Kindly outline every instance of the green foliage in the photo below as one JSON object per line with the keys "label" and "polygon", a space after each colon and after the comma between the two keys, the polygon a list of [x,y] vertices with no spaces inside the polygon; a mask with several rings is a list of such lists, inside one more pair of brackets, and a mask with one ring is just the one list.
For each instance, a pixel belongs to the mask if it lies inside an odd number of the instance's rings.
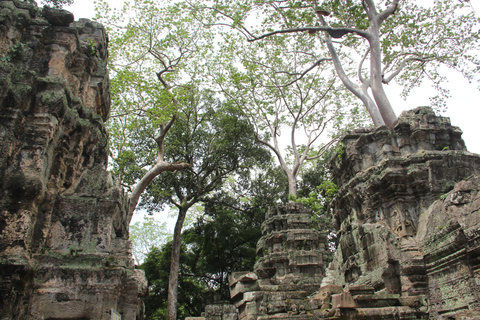
{"label": "green foliage", "polygon": [[436,146],[435,144],[435,150],[442,151],[448,151],[450,149],[449,146],[445,146],[441,144],[437,144]]}
{"label": "green foliage", "polygon": [[[149,295],[144,299],[146,312],[145,315],[147,320],[162,319],[166,319],[166,306],[168,290],[168,282],[170,270],[170,263],[172,251],[172,243],[170,242],[160,248],[154,247],[148,254],[145,261],[141,267],[145,272],[149,285]],[[183,245],[181,249],[178,289],[178,319],[183,319],[189,316],[199,315],[204,305],[203,295],[205,294],[206,287],[195,277],[195,263],[196,259],[195,255],[187,250]]]}
{"label": "green foliage", "polygon": [[88,41],[87,48],[88,46],[88,54],[89,56],[93,56],[95,55],[97,51],[95,43],[95,41],[89,38]]}
{"label": "green foliage", "polygon": [[336,155],[337,153],[337,158],[340,159],[342,158],[345,152],[345,149],[343,143],[340,143],[336,146],[335,151]]}
{"label": "green foliage", "polygon": [[[269,11],[268,5],[261,1],[235,1],[231,2],[215,1],[211,10],[199,9],[203,5],[198,5],[198,19],[203,19],[217,31],[222,40],[210,63],[209,75],[228,101],[240,107],[255,128],[257,141],[269,147],[278,159],[281,169],[287,176],[291,194],[296,194],[295,186],[297,177],[305,162],[321,155],[337,137],[339,132],[358,125],[366,120],[354,99],[347,98],[342,101],[341,97],[352,97],[343,88],[330,68],[331,63],[329,58],[321,54],[312,54],[321,43],[314,38],[300,34],[278,34],[263,41],[247,43],[244,38],[247,23],[262,20],[261,24],[251,27],[267,32],[270,26],[278,27],[290,19],[295,19],[298,12],[305,12],[302,18],[313,23],[315,17],[313,12],[306,12],[300,2],[285,1],[280,5],[285,10]],[[223,22],[229,24],[240,33],[232,33],[231,29],[225,29]],[[224,16],[219,11],[231,17],[231,21],[223,21]],[[258,11],[259,17],[254,16]]]}
{"label": "green foliage", "polygon": [[[248,183],[240,193],[244,195],[249,204],[250,202],[252,207],[266,210],[273,205],[280,203],[286,203],[288,200],[288,183],[286,177],[278,166],[275,166],[271,165],[262,165],[261,170],[257,170],[252,180],[248,180]],[[238,181],[236,181],[236,186],[238,187]]]}
{"label": "green foliage", "polygon": [[133,255],[138,265],[141,264],[152,247],[161,247],[169,241],[171,240],[171,231],[170,233],[165,222],[160,222],[151,217],[145,216],[142,222],[136,222],[130,225],[130,234],[129,238],[133,244]]}
{"label": "green foliage", "polygon": [[442,74],[446,67],[458,71],[471,81],[476,81],[480,80],[477,76],[480,70],[480,61],[477,53],[480,46],[480,20],[475,15],[467,1],[435,0],[432,5],[421,4],[417,1],[403,1],[400,8],[391,19],[386,19],[381,31],[385,35],[382,39],[382,48],[386,73],[390,72],[399,66],[405,57],[426,57],[425,61],[413,60],[407,64],[398,78],[397,83],[404,86],[402,96],[407,97],[412,89],[422,84],[422,79],[428,79],[437,91],[437,96],[431,98],[431,104],[439,109],[445,109],[445,99],[449,97],[449,91],[445,84],[449,80]]}
{"label": "green foliage", "polygon": [[107,124],[110,135],[113,172],[127,185],[134,185],[157,160],[159,150],[155,138],[159,136],[162,126],[170,122],[178,111],[189,106],[190,100],[189,96],[200,83],[202,60],[207,54],[211,43],[209,33],[186,14],[185,3],[165,1],[134,1],[125,3],[121,9],[111,8],[108,2],[99,0],[96,4],[97,20],[105,25],[109,34],[109,67],[112,71],[111,79],[112,110],[110,119]]}
{"label": "green foliage", "polygon": [[[165,141],[165,160],[175,162],[180,159],[190,164],[190,169],[172,172],[164,172],[148,185],[147,192],[140,205],[152,212],[158,211],[165,205],[178,207],[177,223],[182,226],[187,211],[193,206],[201,202],[206,203],[213,200],[220,193],[225,182],[228,178],[233,177],[238,180],[249,179],[252,167],[270,161],[270,156],[267,151],[257,145],[252,143],[253,139],[252,128],[237,109],[220,103],[216,100],[210,91],[200,91],[185,97],[183,104],[188,106],[179,111],[176,125],[172,127]],[[174,240],[178,238],[180,229],[175,228]],[[179,306],[177,311],[181,314],[182,302],[178,300]],[[171,258],[176,260],[178,251],[174,251],[175,256]]]}
{"label": "green foliage", "polygon": [[[236,198],[231,194],[217,194],[211,202],[205,203],[205,213],[199,217],[192,227],[184,231],[182,235],[182,247],[180,259],[179,286],[179,319],[189,316],[199,316],[205,305],[210,303],[229,300],[228,276],[232,271],[247,270],[252,270],[256,256],[256,243],[261,235],[260,226],[264,218],[265,208],[250,205],[259,202],[253,201],[238,208],[233,208],[237,203]],[[154,247],[147,257],[145,262],[141,267],[146,273],[150,288],[150,295],[145,299],[147,319],[165,319],[168,281],[171,253],[171,243],[159,249]],[[263,194],[252,195],[253,198],[263,198]]]}
{"label": "green foliage", "polygon": [[[413,89],[419,86],[427,79],[437,91],[437,96],[431,98],[432,105],[442,109],[449,92],[445,85],[447,80],[442,74],[445,67],[455,69],[472,81],[479,81],[480,62],[477,55],[480,45],[479,19],[475,15],[468,1],[443,0],[425,1],[401,0],[395,12],[382,23],[380,32],[381,68],[381,76],[385,80],[392,76],[398,85],[403,87],[403,97],[408,96]],[[293,77],[315,64],[316,59],[329,56],[326,50],[324,33],[318,32],[294,31],[300,28],[324,26],[314,12],[321,10],[331,13],[325,19],[327,26],[335,28],[351,28],[366,31],[371,27],[364,6],[365,2],[360,0],[342,0],[310,1],[282,0],[230,1],[216,0],[209,7],[208,2],[197,0],[196,5],[199,19],[207,20],[210,25],[216,25],[224,31],[226,40],[243,46],[242,38],[252,39],[275,31],[287,31],[266,37],[256,43],[251,41],[247,46],[258,47],[261,51],[261,59],[251,61],[261,61],[260,73],[268,73],[271,68],[283,77]],[[335,40],[335,45],[343,70],[353,82],[360,77],[367,79],[372,77],[367,66],[372,52],[368,53],[369,41],[353,33],[348,33]],[[269,55],[275,56],[290,63],[291,69],[277,69]],[[375,1],[376,12],[384,11],[392,1]],[[322,63],[324,76],[332,64]],[[236,47],[233,43],[228,50],[237,51]],[[364,55],[367,60],[363,64],[359,63]],[[310,72],[314,74],[319,68],[312,68]],[[352,99],[348,94],[340,98]],[[230,25],[230,30],[224,29],[224,25]],[[288,45],[291,50],[284,50]],[[293,73],[292,68],[298,68]]]}
{"label": "green foliage", "polygon": [[323,181],[320,185],[316,187],[316,190],[309,193],[307,197],[296,197],[292,195],[288,196],[290,200],[295,202],[300,203],[307,207],[312,209],[316,215],[323,214],[325,208],[324,203],[332,200],[338,188],[333,182],[329,181]]}
{"label": "green foliage", "polygon": [[42,4],[48,6],[50,6],[54,8],[62,8],[62,7],[70,5],[74,3],[74,0],[42,0]]}
{"label": "green foliage", "polygon": [[337,193],[338,188],[336,184],[331,181],[329,163],[336,153],[336,151],[332,150],[323,157],[315,161],[314,165],[305,170],[302,175],[302,179],[299,184],[298,197],[291,197],[291,201],[301,203],[305,206],[312,209],[314,213],[312,217],[312,222],[314,226],[331,230],[331,219],[327,210],[330,203]]}
{"label": "green foliage", "polygon": [[206,204],[206,214],[197,220],[193,228],[185,231],[183,237],[187,245],[198,258],[196,265],[198,276],[208,288],[209,292],[214,293],[213,298],[217,300],[229,301],[230,296],[229,289],[228,277],[232,272],[242,270],[252,270],[256,259],[256,244],[261,235],[261,225],[264,215],[252,210],[246,212],[236,211],[217,204]]}
{"label": "green foliage", "polygon": [[265,149],[253,143],[253,135],[252,128],[238,109],[227,105],[220,104],[213,96],[212,92],[203,91],[189,97],[189,107],[182,110],[178,115],[177,123],[171,130],[166,140],[166,161],[175,162],[182,160],[190,164],[191,169],[174,172],[165,172],[154,181],[147,189],[149,196],[145,197],[141,205],[151,212],[158,211],[164,204],[173,205],[179,207],[205,200],[217,190],[221,188],[227,178],[234,175],[238,180],[250,177],[250,170],[258,163],[267,163],[271,157]]}
{"label": "green foliage", "polygon": [[0,61],[7,62],[11,62],[15,60],[20,60],[23,56],[23,54],[25,50],[25,44],[21,42],[18,42],[14,45],[13,45],[6,55],[0,58]]}

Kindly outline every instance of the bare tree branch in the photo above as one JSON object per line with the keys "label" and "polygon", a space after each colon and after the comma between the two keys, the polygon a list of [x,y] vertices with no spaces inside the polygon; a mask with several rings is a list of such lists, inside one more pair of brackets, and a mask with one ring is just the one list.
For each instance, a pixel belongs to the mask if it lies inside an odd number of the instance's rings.
{"label": "bare tree branch", "polygon": [[367,81],[363,76],[362,67],[363,69],[363,64],[370,51],[368,48],[361,60],[359,64],[358,71],[358,77],[361,83],[366,83]]}
{"label": "bare tree branch", "polygon": [[399,67],[386,78],[382,78],[382,82],[386,84],[390,83],[405,67],[409,62],[413,61],[426,62],[434,60],[434,58],[428,57],[423,57],[425,58],[419,57],[409,57],[411,58],[404,59],[401,63]]}
{"label": "bare tree branch", "polygon": [[380,12],[378,16],[380,20],[380,22],[382,22],[395,12],[398,6],[399,2],[399,0],[394,0],[384,11]]}
{"label": "bare tree branch", "polygon": [[259,36],[254,36],[246,40],[252,42],[260,40],[274,35],[290,33],[308,32],[313,33],[320,31],[324,31],[334,38],[340,38],[344,35],[348,33],[357,34],[367,39],[371,39],[371,34],[364,30],[354,28],[342,27],[334,28],[327,26],[317,26],[313,27],[303,27],[288,29],[278,30],[263,34]]}

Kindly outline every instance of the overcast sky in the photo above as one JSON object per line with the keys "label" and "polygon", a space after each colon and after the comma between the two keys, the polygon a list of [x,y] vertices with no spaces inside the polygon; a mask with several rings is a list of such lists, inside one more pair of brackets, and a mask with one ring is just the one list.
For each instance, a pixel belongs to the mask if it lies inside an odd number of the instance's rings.
{"label": "overcast sky", "polygon": [[[448,71],[448,77],[452,96],[447,102],[448,110],[443,116],[450,117],[452,124],[461,128],[464,133],[463,137],[470,152],[480,153],[480,92],[478,89],[478,84],[469,84],[459,73]],[[404,110],[412,109],[418,106],[425,106],[429,105],[428,97],[434,95],[434,91],[427,85],[421,88],[417,88],[406,101],[399,97],[399,89],[392,85],[386,86],[387,93],[398,116]],[[65,8],[73,13],[77,21],[80,18],[92,18],[94,15],[94,0],[76,0],[74,4]],[[471,0],[471,3],[478,16],[480,15],[480,0]],[[109,0],[110,3],[117,5],[123,2],[122,0]]]}

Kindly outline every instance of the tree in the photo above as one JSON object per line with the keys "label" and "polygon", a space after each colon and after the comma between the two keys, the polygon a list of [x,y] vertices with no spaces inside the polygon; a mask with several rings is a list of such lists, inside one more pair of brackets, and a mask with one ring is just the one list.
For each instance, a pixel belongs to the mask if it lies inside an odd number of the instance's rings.
{"label": "tree", "polygon": [[[194,316],[199,316],[206,304],[221,300],[229,300],[229,294],[228,275],[233,271],[252,269],[256,258],[256,243],[260,236],[260,225],[263,220],[261,216],[254,217],[241,212],[223,208],[219,210],[214,208],[215,212],[210,212],[199,218],[192,228],[185,230],[182,234],[178,275],[178,296],[177,319]],[[167,314],[168,288],[172,254],[172,241],[160,249],[155,247],[148,253],[145,262],[141,267],[146,273],[150,289],[150,294],[146,301],[146,317],[155,319],[155,315],[165,319]]]}
{"label": "tree", "polygon": [[62,7],[70,5],[74,3],[74,0],[42,0],[42,4],[48,6],[50,6],[54,8],[62,8]]}
{"label": "tree", "polygon": [[132,4],[126,3],[121,10],[111,9],[106,1],[100,1],[97,5],[97,19],[106,26],[111,38],[109,45],[110,67],[114,73],[112,81],[113,112],[108,126],[111,137],[111,155],[114,161],[114,171],[130,190],[130,206],[128,220],[132,216],[143,193],[151,182],[162,173],[185,169],[189,167],[189,163],[180,158],[173,162],[165,161],[165,138],[177,119],[177,113],[183,108],[182,101],[189,100],[183,96],[191,93],[191,87],[200,64],[196,63],[202,58],[207,47],[208,36],[190,19],[182,14],[186,4],[164,2],[136,1]]}
{"label": "tree", "polygon": [[[200,139],[197,135],[205,134],[209,131],[196,125],[200,124],[210,125],[205,122],[211,112],[206,112],[202,115],[196,113],[199,83],[197,77],[201,65],[199,61],[204,57],[210,41],[206,32],[184,13],[185,4],[180,2],[172,3],[168,2],[134,1],[133,5],[127,4],[120,10],[111,10],[106,2],[102,1],[97,4],[97,12],[102,13],[96,17],[106,25],[112,40],[110,42],[111,67],[115,73],[112,83],[112,90],[115,111],[110,126],[112,136],[114,168],[117,173],[127,185],[135,185],[130,191],[130,206],[127,219],[130,219],[143,193],[147,189],[146,197],[163,199],[171,195],[151,185],[161,174],[189,168],[188,174],[183,175],[193,181],[196,177],[198,185],[187,185],[188,191],[183,197],[182,186],[174,175],[166,175],[164,180],[178,187],[176,190],[179,201],[171,204],[178,206],[179,213],[174,232],[168,294],[168,319],[176,319],[176,315],[181,229],[188,209],[211,191],[219,184],[226,173],[220,166],[225,163],[219,159],[204,166],[191,167],[198,165],[198,158],[203,155],[198,151],[208,146],[210,141],[205,140],[205,146],[196,145],[198,149],[191,149],[191,143]],[[185,125],[192,125],[194,130],[184,136],[182,130],[175,130],[177,140],[169,139],[170,146],[166,144],[167,135],[175,126],[179,113],[183,116],[181,129],[188,129]],[[238,166],[240,154],[224,157],[228,159],[236,157],[233,162]],[[232,152],[236,152],[237,143],[232,143],[233,148]],[[233,173],[236,168],[227,167]],[[144,203],[150,203],[148,199],[144,199]],[[213,151],[218,146],[211,146]],[[192,153],[185,154],[185,149]]]}
{"label": "tree", "polygon": [[[172,253],[172,240],[163,246],[153,247],[146,257],[145,261],[140,268],[144,270],[149,284],[149,294],[145,299],[145,315],[147,320],[162,319],[167,319],[167,313],[168,287]],[[180,252],[178,291],[178,319],[183,319],[186,317],[199,315],[204,305],[204,297],[206,289],[202,282],[197,279],[195,267],[197,258],[194,253],[186,249],[186,245],[182,245]]]}
{"label": "tree", "polygon": [[270,157],[267,151],[252,143],[253,139],[252,128],[237,109],[220,103],[214,99],[213,94],[208,91],[198,91],[194,94],[189,96],[190,101],[189,108],[184,108],[178,113],[179,121],[171,130],[167,139],[167,153],[171,163],[183,158],[190,166],[189,170],[166,173],[160,176],[148,186],[148,197],[144,198],[141,205],[151,211],[155,211],[166,204],[176,207],[178,211],[177,220],[174,231],[171,263],[169,281],[167,319],[176,319],[177,315],[178,277],[182,227],[188,211],[195,204],[208,201],[215,191],[221,187],[225,179],[232,176],[237,179],[248,178],[251,167],[257,162],[266,162]]}
{"label": "tree", "polygon": [[[440,75],[440,66],[444,65],[459,71],[472,81],[480,69],[479,59],[474,56],[479,48],[479,19],[475,18],[466,1],[442,0],[434,0],[433,4],[419,5],[417,0],[392,0],[383,5],[372,0],[350,0],[302,1],[291,0],[273,1],[226,1],[216,0],[212,6],[197,4],[196,9],[204,12],[208,8],[212,18],[205,23],[209,25],[226,25],[242,34],[251,42],[274,40],[285,35],[296,35],[296,41],[310,43],[310,50],[304,51],[305,55],[321,57],[327,49],[337,74],[346,88],[359,98],[366,107],[375,125],[385,124],[392,127],[396,117],[383,87],[397,77],[406,94],[425,79],[431,80],[440,94],[431,101],[441,107],[449,91],[441,86],[446,79]],[[255,14],[262,19],[262,23],[251,25]],[[304,69],[314,73],[317,67],[315,62]],[[355,69],[353,65],[355,60],[359,62]],[[358,78],[357,82],[353,81],[354,76]],[[369,67],[365,66],[369,59]]]}
{"label": "tree", "polygon": [[[226,179],[226,183],[210,197],[207,202],[202,203],[203,212],[192,225],[182,232],[182,243],[180,253],[178,289],[178,319],[190,316],[198,316],[205,305],[221,300],[229,300],[229,288],[227,278],[231,271],[252,270],[256,257],[256,244],[261,235],[261,224],[267,209],[279,201],[286,201],[285,177],[278,168],[273,168],[271,163],[265,163],[253,179]],[[150,288],[150,295],[145,299],[147,319],[166,318],[168,281],[171,259],[171,243],[158,249],[154,248],[149,252],[145,261],[141,268],[145,270]]]}
{"label": "tree", "polygon": [[[224,40],[219,46],[218,55],[211,62],[210,75],[227,99],[241,108],[256,130],[256,138],[258,142],[268,147],[278,159],[281,169],[288,178],[289,194],[296,196],[298,176],[305,162],[318,158],[335,143],[341,132],[361,124],[364,118],[356,105],[347,106],[339,99],[342,88],[338,87],[335,74],[322,66],[331,59],[304,54],[311,49],[312,43],[298,40],[296,35],[289,37],[281,35],[270,41],[246,44],[240,35],[233,35],[228,31],[219,31]],[[309,70],[304,67],[308,64],[314,65]]]}
{"label": "tree", "polygon": [[[286,199],[285,188],[279,192],[278,187],[285,184],[278,183],[277,178],[281,181],[284,176],[278,176],[279,170],[272,170],[267,174],[261,174],[255,179],[246,179],[243,184],[245,188],[238,189],[238,180],[232,181],[233,188],[225,186],[204,204],[204,214],[198,218],[194,226],[184,232],[184,242],[197,257],[196,269],[199,276],[211,292],[215,292],[216,301],[228,301],[230,298],[228,276],[235,271],[253,270],[256,259],[256,245],[261,235],[261,225],[264,220],[266,211],[282,198]],[[269,186],[274,180],[274,188]]]}
{"label": "tree", "polygon": [[156,220],[152,217],[145,216],[142,222],[138,221],[130,225],[129,235],[133,245],[133,255],[138,265],[142,264],[146,256],[152,247],[159,247],[171,240],[171,232],[168,230],[165,222],[161,222]]}
{"label": "tree", "polygon": [[218,301],[226,301],[230,300],[228,276],[235,271],[252,270],[256,257],[256,244],[261,235],[261,225],[264,215],[253,211],[240,211],[224,206],[205,204],[206,213],[198,218],[193,227],[185,231],[183,235],[184,241],[197,258],[195,268],[198,279],[204,283],[208,293],[213,294],[215,298],[210,298],[211,302]]}
{"label": "tree", "polygon": [[331,180],[330,160],[340,152],[338,150],[332,149],[322,157],[313,162],[309,167],[305,169],[302,175],[302,179],[299,185],[298,197],[294,199],[297,202],[301,203],[307,207],[311,208],[314,214],[313,218],[319,225],[323,229],[333,228],[328,224],[332,217],[329,217],[328,208],[332,199],[333,199],[337,192],[337,187]]}

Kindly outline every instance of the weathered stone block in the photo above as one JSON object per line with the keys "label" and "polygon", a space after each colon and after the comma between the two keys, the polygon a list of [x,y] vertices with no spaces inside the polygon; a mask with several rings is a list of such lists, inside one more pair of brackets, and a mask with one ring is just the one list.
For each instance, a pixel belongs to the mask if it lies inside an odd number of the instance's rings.
{"label": "weathered stone block", "polygon": [[359,286],[352,286],[348,288],[348,292],[350,292],[352,296],[361,295],[370,295],[374,294],[375,290],[374,287],[373,287],[369,285],[361,285]]}
{"label": "weathered stone block", "polygon": [[234,299],[238,297],[242,294],[249,291],[255,291],[259,289],[258,283],[248,281],[250,282],[237,282],[230,286],[230,296],[233,300]]}
{"label": "weathered stone block", "polygon": [[317,294],[315,294],[314,298],[315,300],[319,300],[319,307],[324,308],[330,308],[332,303],[332,295],[337,294],[343,293],[344,291],[342,286],[336,285],[326,285],[328,286],[323,286],[319,289]]}
{"label": "weathered stone block", "polygon": [[342,292],[344,293],[337,294],[333,294],[332,297],[332,307],[333,309],[338,308],[355,308],[356,306],[355,302],[352,296],[349,292]]}
{"label": "weathered stone block", "polygon": [[399,303],[398,299],[400,295],[396,294],[361,294],[353,297],[356,305],[360,308],[378,308],[398,305]]}

